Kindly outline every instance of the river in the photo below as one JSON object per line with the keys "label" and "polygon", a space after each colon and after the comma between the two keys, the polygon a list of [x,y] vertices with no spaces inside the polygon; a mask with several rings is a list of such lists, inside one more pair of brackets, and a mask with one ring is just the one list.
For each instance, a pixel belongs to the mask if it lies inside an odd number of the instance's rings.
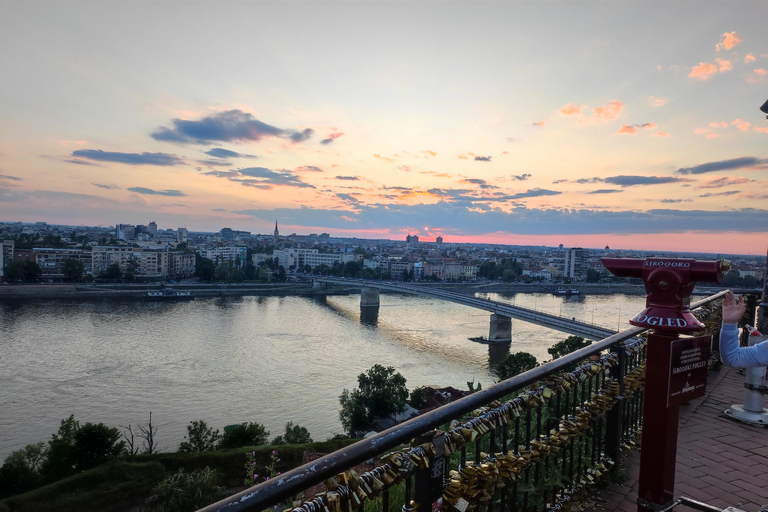
{"label": "river", "polygon": [[[299,297],[245,297],[199,299],[184,303],[155,303],[129,299],[0,301],[0,459],[27,444],[48,440],[58,429],[60,420],[74,414],[77,420],[116,427],[148,421],[150,410],[162,451],[176,451],[190,421],[201,420],[220,431],[226,425],[250,421],[263,423],[273,436],[283,434],[286,421],[308,428],[314,440],[324,440],[343,430],[338,419],[338,398],[344,388],[356,388],[357,376],[377,363],[394,367],[407,378],[408,389],[428,384],[466,389],[466,382],[473,380],[487,386],[496,381],[492,368],[511,352],[530,351],[540,362],[549,359],[546,349],[568,335],[513,319],[511,345],[491,346],[469,341],[467,337],[488,335],[489,313],[440,300],[407,295],[382,294],[378,321],[373,325],[360,322],[359,296]],[[644,307],[644,297],[615,294],[564,298],[542,293],[494,294],[480,293],[476,295],[613,328],[628,328],[626,320]]]}

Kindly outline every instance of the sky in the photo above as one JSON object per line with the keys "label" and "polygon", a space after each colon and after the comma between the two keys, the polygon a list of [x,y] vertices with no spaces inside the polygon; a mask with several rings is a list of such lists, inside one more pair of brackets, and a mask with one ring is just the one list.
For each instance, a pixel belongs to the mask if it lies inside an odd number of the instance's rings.
{"label": "sky", "polygon": [[327,233],[341,237],[404,239],[407,233],[444,241],[753,254],[765,254],[768,238],[768,121],[759,108],[768,98],[768,50],[764,2],[406,2],[50,1],[1,2],[0,39],[0,220],[83,225],[145,224],[153,220],[162,228],[216,231],[223,227],[270,234],[277,220],[281,234]]}

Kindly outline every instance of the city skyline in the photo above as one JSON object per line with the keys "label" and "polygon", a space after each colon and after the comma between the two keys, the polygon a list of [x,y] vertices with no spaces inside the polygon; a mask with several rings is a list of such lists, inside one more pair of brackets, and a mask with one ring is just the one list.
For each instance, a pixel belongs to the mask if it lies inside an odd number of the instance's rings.
{"label": "city skyline", "polygon": [[269,234],[278,218],[281,232],[303,234],[327,232],[336,237],[405,239],[406,234],[461,243],[597,247],[764,255],[768,229],[768,122],[758,108],[768,97],[768,55],[761,2],[743,2],[737,10],[721,4],[660,4],[342,3],[145,3],[105,4],[28,2],[8,5],[0,26],[0,65],[11,71],[0,85],[0,220],[92,225],[143,224],[153,219],[165,227],[192,226],[202,232],[226,227]]}

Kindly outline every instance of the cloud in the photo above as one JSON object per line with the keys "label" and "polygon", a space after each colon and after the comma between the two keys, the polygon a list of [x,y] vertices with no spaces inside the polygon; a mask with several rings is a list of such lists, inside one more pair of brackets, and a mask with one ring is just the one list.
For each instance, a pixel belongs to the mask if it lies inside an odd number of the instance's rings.
{"label": "cloud", "polygon": [[694,66],[688,76],[699,80],[704,81],[708,80],[718,71],[718,67],[712,64],[701,62],[698,66]]}
{"label": "cloud", "polygon": [[640,185],[652,185],[669,183],[684,182],[689,180],[674,177],[656,176],[619,175],[619,176],[608,177],[603,180],[606,184],[607,183],[624,187],[628,187]]}
{"label": "cloud", "polygon": [[555,180],[551,183],[556,184],[567,182],[569,181],[566,179],[558,179],[560,180]]}
{"label": "cloud", "polygon": [[604,179],[597,177],[594,177],[590,178],[582,178],[572,181],[575,183],[581,184],[594,183],[599,183],[604,181]]}
{"label": "cloud", "polygon": [[159,195],[177,197],[186,196],[186,194],[178,190],[156,190],[143,187],[128,187],[127,190],[141,194],[152,195]]}
{"label": "cloud", "polygon": [[765,169],[768,159],[760,159],[753,157],[740,157],[732,159],[706,163],[695,166],[684,168],[680,168],[675,172],[678,174],[702,174],[712,172],[727,170],[732,170],[746,168],[756,168]]}
{"label": "cloud", "polygon": [[212,209],[212,211],[219,212],[225,212],[228,210],[220,208],[214,208],[216,209]]}
{"label": "cloud", "polygon": [[342,132],[335,132],[337,133],[333,133],[329,134],[327,138],[320,141],[321,143],[326,145],[329,144],[338,138],[344,135],[344,133]]}
{"label": "cloud", "polygon": [[743,121],[737,118],[736,120],[732,121],[732,124],[737,126],[736,127],[739,129],[743,131],[749,131],[750,125],[750,123],[746,121]]}
{"label": "cloud", "polygon": [[83,160],[69,159],[65,159],[62,159],[64,162],[81,165],[92,166],[96,166],[101,167],[101,165],[93,162]]}
{"label": "cloud", "polygon": [[511,178],[516,181],[524,181],[528,179],[533,175],[526,173],[525,174],[517,175],[512,175]]}
{"label": "cloud", "polygon": [[213,171],[205,172],[204,175],[213,176],[227,179],[233,182],[239,183],[244,186],[267,190],[273,189],[276,186],[288,186],[302,188],[316,188],[315,186],[304,182],[290,170],[273,170],[262,167],[251,167],[236,170],[226,171]]}
{"label": "cloud", "polygon": [[71,156],[99,161],[105,161],[135,165],[174,166],[186,163],[181,159],[175,155],[164,153],[130,153],[108,152],[97,150],[86,149],[82,150],[75,150]]}
{"label": "cloud", "polygon": [[210,144],[215,141],[231,142],[236,141],[260,141],[267,137],[274,137],[286,139],[295,142],[302,142],[314,135],[314,130],[307,128],[303,130],[281,129],[262,122],[249,113],[245,113],[240,110],[229,110],[221,112],[196,120],[172,119],[173,128],[160,127],[150,135],[154,140],[182,143]]}
{"label": "cloud", "polygon": [[475,161],[490,162],[492,157],[490,156],[475,156],[474,159]]}
{"label": "cloud", "polygon": [[756,59],[752,53],[747,53],[744,58],[744,62],[745,64],[747,63],[754,62]]}
{"label": "cloud", "polygon": [[468,178],[460,181],[461,183],[465,183],[474,185],[478,185],[482,189],[497,189],[500,187],[488,184],[486,180],[475,178]]}
{"label": "cloud", "polygon": [[423,151],[419,151],[422,153],[426,153],[432,156],[433,157],[434,157],[438,154],[434,151],[429,150],[425,150]]}
{"label": "cloud", "polygon": [[15,181],[23,181],[23,179],[19,177],[7,175],[0,174],[0,179],[3,179]]}
{"label": "cloud", "polygon": [[632,125],[623,125],[616,133],[620,133],[632,135],[636,135],[638,132],[637,128],[645,129],[647,130],[654,129],[658,126],[656,124],[649,122],[645,123]]}
{"label": "cloud", "polygon": [[659,202],[664,203],[673,203],[690,202],[690,199],[663,199]]}
{"label": "cloud", "polygon": [[728,186],[742,184],[754,181],[744,177],[721,177],[719,178],[713,178],[706,180],[695,188],[720,188]]}
{"label": "cloud", "polygon": [[461,202],[440,201],[433,204],[385,204],[357,205],[348,209],[324,209],[307,207],[270,209],[244,209],[234,213],[273,222],[275,217],[281,218],[281,223],[299,226],[323,226],[329,229],[349,229],[386,230],[411,226],[431,226],[447,235],[477,235],[491,233],[507,233],[524,235],[575,234],[640,234],[698,232],[705,233],[722,231],[755,232],[768,232],[768,210],[747,208],[721,211],[667,209],[652,209],[645,211],[617,211],[590,209],[544,208],[528,208],[523,205],[515,205],[509,212],[494,207],[484,209]]}
{"label": "cloud", "polygon": [[721,42],[716,45],[716,49],[719,51],[722,49],[730,50],[739,44],[742,40],[737,36],[735,31],[730,32],[723,33]]}
{"label": "cloud", "polygon": [[547,196],[558,195],[562,194],[562,192],[545,189],[538,188],[534,188],[524,192],[508,196],[505,196],[509,199],[519,199],[526,198]]}
{"label": "cloud", "polygon": [[623,102],[616,100],[611,100],[608,105],[601,107],[597,107],[593,108],[593,114],[591,117],[593,121],[600,122],[607,122],[618,118],[623,110]]}
{"label": "cloud", "polygon": [[343,201],[345,201],[355,203],[359,203],[359,201],[355,196],[354,198],[354,194],[342,193],[335,193],[336,197],[337,197]]}
{"label": "cloud", "polygon": [[734,195],[740,193],[740,191],[736,190],[732,191],[727,191],[716,193],[708,193],[700,195],[699,197],[702,198],[721,196],[727,196]]}
{"label": "cloud", "polygon": [[517,139],[513,137],[508,137],[506,138],[507,142],[515,142]]}
{"label": "cloud", "polygon": [[226,159],[227,158],[256,158],[256,156],[247,154],[240,153],[222,148],[213,148],[210,150],[205,152],[205,154],[218,158]]}
{"label": "cloud", "polygon": [[763,81],[768,73],[764,68],[760,68],[753,70],[752,74],[746,75],[746,81],[750,83],[758,83]]}
{"label": "cloud", "polygon": [[545,126],[546,122],[547,121],[541,120],[539,121],[533,122],[532,121],[531,126],[537,127],[541,127]]}
{"label": "cloud", "polygon": [[357,176],[343,176],[340,175],[335,177],[335,179],[339,180],[354,181],[358,181],[361,179]]}
{"label": "cloud", "polygon": [[666,98],[660,97],[649,96],[647,99],[650,104],[655,107],[659,107],[664,105],[666,104],[668,100]]}
{"label": "cloud", "polygon": [[568,103],[560,109],[560,112],[565,115],[576,115],[581,114],[581,107],[576,106],[570,103]]}
{"label": "cloud", "polygon": [[296,167],[295,171],[300,172],[317,172],[324,173],[325,171],[318,167],[314,166],[301,166],[297,168]]}
{"label": "cloud", "polygon": [[588,192],[588,194],[604,194],[617,193],[624,192],[623,190],[619,189],[599,189]]}
{"label": "cloud", "polygon": [[119,189],[121,188],[115,185],[102,184],[96,183],[92,183],[92,185],[105,189],[110,190]]}
{"label": "cloud", "polygon": [[730,61],[729,60],[719,59],[715,59],[721,73],[724,72],[729,71],[733,69],[733,67]]}
{"label": "cloud", "polygon": [[651,134],[652,137],[668,137],[671,135],[667,132],[661,131],[659,131]]}
{"label": "cloud", "polygon": [[233,165],[231,162],[219,160],[197,160],[196,162],[201,165],[212,167],[218,167],[216,166],[227,167]]}
{"label": "cloud", "polygon": [[763,133],[768,133],[768,127],[761,127],[755,126],[754,129],[755,131]]}

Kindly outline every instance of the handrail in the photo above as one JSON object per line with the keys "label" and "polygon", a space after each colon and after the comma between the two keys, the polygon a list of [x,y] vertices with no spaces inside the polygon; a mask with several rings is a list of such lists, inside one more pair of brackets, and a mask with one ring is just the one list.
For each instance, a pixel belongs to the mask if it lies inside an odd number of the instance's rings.
{"label": "handrail", "polygon": [[[604,350],[617,343],[630,339],[647,330],[639,327],[632,327],[595,343],[465,397],[367,438],[259,484],[240,492],[199,510],[198,512],[233,512],[247,510],[261,510],[278,503],[296,494],[300,491],[321,483],[345,469],[350,468],[411,440],[420,435],[491,402],[555,373]],[[728,289],[690,304],[692,310],[710,303],[725,295]]]}

